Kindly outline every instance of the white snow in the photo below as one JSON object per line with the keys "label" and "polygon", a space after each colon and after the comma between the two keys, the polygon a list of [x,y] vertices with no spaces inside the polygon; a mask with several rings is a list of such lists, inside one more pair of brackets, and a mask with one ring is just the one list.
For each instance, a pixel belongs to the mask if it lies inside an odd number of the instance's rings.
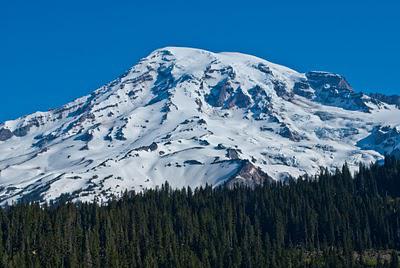
{"label": "white snow", "polygon": [[[347,161],[354,170],[360,162],[369,163],[383,158],[380,152],[359,147],[358,143],[370,135],[375,127],[386,125],[396,127],[400,125],[400,109],[387,105],[383,109],[373,105],[371,113],[347,110],[331,106],[326,106],[297,95],[289,98],[279,97],[273,83],[280,82],[290,94],[296,82],[306,78],[304,74],[259,58],[239,53],[214,53],[197,49],[169,47],[153,52],[130,69],[126,76],[120,78],[97,90],[93,94],[76,100],[59,109],[37,113],[11,121],[6,121],[3,127],[12,131],[27,125],[32,125],[25,136],[12,138],[0,142],[0,203],[12,202],[35,192],[45,200],[55,199],[63,193],[74,194],[74,200],[91,201],[106,200],[112,194],[119,194],[126,189],[140,191],[146,188],[156,187],[167,181],[174,187],[190,186],[195,187],[206,184],[219,185],[233,177],[240,167],[240,162],[228,159],[226,149],[221,149],[217,145],[238,150],[240,159],[247,159],[275,179],[282,179],[290,175],[295,177],[305,174],[317,174],[321,166],[335,168]],[[240,91],[251,100],[248,108],[239,107],[233,102],[232,107],[214,107],[206,101],[213,87],[226,80],[234,92]],[[252,96],[251,90],[257,86],[264,92],[263,103]],[[259,64],[268,67],[272,75],[256,68]],[[155,142],[158,148],[151,150],[148,146]],[[257,113],[263,114],[263,119],[256,118]],[[297,136],[291,139],[290,134]]]}

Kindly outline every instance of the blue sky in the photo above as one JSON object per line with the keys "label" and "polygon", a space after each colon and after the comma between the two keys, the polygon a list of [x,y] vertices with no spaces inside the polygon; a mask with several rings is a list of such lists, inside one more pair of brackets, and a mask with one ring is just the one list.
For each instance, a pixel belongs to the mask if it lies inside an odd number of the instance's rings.
{"label": "blue sky", "polygon": [[228,1],[224,0],[182,1],[40,1],[28,1],[14,0],[0,2],[0,122],[39,110],[48,110],[88,93],[117,76],[155,49],[166,46],[185,46],[201,48],[213,51],[237,51],[255,55],[300,71],[325,70],[344,74],[357,91],[376,91],[391,94],[400,93],[399,81],[400,43],[400,1],[395,0],[331,1],[314,0],[306,1]]}

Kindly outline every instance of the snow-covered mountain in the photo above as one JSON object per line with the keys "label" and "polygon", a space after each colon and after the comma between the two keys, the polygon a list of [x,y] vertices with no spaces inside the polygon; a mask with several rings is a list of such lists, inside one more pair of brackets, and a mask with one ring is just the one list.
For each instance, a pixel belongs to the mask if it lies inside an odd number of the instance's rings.
{"label": "snow-covered mountain", "polygon": [[154,51],[119,78],[93,92],[58,109],[33,114],[0,124],[0,204],[20,200],[54,200],[67,192],[73,200],[93,201],[105,200],[112,194],[118,194],[126,189],[139,191],[160,185],[167,181],[174,187],[230,184],[237,182],[252,184],[273,179],[277,180],[299,175],[317,173],[321,166],[333,168],[347,162],[354,169],[360,162],[369,163],[382,159],[384,154],[400,155],[400,109],[382,95],[370,96],[354,92],[347,80],[340,75],[324,72],[301,73],[256,57],[237,53],[214,53],[197,49],[169,47]]}

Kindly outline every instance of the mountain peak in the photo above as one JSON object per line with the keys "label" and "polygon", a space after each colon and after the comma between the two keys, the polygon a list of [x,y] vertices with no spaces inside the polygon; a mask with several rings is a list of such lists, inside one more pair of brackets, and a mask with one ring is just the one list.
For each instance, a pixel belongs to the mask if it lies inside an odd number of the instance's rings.
{"label": "mountain peak", "polygon": [[333,88],[339,91],[346,91],[353,92],[353,90],[349,83],[347,81],[343,76],[338,74],[321,71],[313,71],[306,73],[306,75],[309,81],[311,81],[314,87]]}
{"label": "mountain peak", "polygon": [[[354,92],[344,77],[326,72],[311,72],[304,74],[250,55],[229,52],[215,53],[199,49],[172,47],[166,47],[153,52],[118,78],[90,94],[51,111],[32,114],[0,125],[0,204],[16,200],[46,200],[55,199],[67,192],[72,200],[105,200],[126,189],[139,191],[160,185],[167,180],[173,187],[231,184],[237,182],[253,185],[264,180],[277,180],[307,174],[316,174],[322,165],[333,169],[347,161],[353,169],[361,162],[368,163],[381,159],[385,153],[398,152],[397,131],[389,131],[400,124],[396,118],[400,118],[399,110],[393,105],[369,96]],[[394,119],[386,126],[388,114]],[[376,131],[384,126],[385,133]]]}

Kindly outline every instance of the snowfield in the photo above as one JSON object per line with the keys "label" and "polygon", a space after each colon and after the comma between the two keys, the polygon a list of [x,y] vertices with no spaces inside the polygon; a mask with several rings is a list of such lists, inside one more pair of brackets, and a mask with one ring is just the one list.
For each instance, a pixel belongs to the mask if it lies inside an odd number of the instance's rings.
{"label": "snowfield", "polygon": [[307,174],[317,174],[321,167],[337,168],[346,161],[355,170],[360,163],[371,163],[381,159],[386,154],[400,155],[400,111],[398,107],[354,91],[343,76],[325,72],[311,72],[304,74],[253,56],[237,53],[214,53],[198,49],[167,47],[153,52],[120,77],[90,94],[55,110],[40,112],[0,124],[0,201],[2,205],[16,201],[46,201],[56,199],[65,193],[74,201],[103,201],[126,190],[140,191],[159,186],[167,180],[172,187],[231,184],[238,182],[250,185],[267,180],[282,180]]}

